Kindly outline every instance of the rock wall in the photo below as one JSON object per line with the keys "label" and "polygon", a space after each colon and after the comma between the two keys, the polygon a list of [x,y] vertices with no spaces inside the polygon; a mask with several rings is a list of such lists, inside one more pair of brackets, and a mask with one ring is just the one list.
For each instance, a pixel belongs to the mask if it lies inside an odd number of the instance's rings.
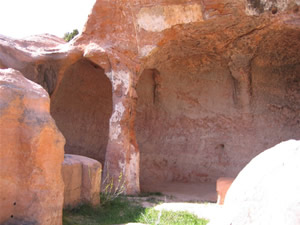
{"label": "rock wall", "polygon": [[65,139],[57,128],[54,121],[50,115],[50,100],[46,91],[40,86],[26,79],[20,72],[10,69],[0,70],[0,173],[0,224],[26,224],[49,225],[58,225],[62,224],[63,191],[64,187],[61,172],[61,167],[64,157],[64,149]]}
{"label": "rock wall", "polygon": [[65,151],[68,153],[83,155],[98,160],[104,164],[104,159],[108,140],[109,130],[109,121],[112,111],[112,89],[110,80],[105,76],[104,71],[95,64],[85,59],[81,59],[72,65],[66,70],[62,80],[54,95],[51,98],[51,114],[55,120],[58,127],[64,135],[66,139]]}
{"label": "rock wall", "polygon": [[[0,64],[1,68],[34,65],[43,62],[39,72],[31,79],[37,82],[42,82],[51,94],[54,117],[67,137],[67,150],[77,154],[83,154],[103,161],[104,149],[107,142],[104,167],[104,175],[109,174],[117,179],[121,174],[125,181],[126,192],[132,194],[140,191],[140,183],[167,181],[196,182],[201,181],[212,181],[221,176],[235,176],[256,154],[281,141],[291,138],[299,139],[299,86],[300,12],[298,0],[208,0],[154,0],[118,1],[98,0],[95,4],[84,30],[80,36],[70,43],[62,44],[52,37],[49,45],[43,47],[39,44],[39,53],[34,53],[33,43],[38,42],[0,40],[0,46],[3,50],[0,55]],[[84,93],[101,86],[95,85],[98,81],[105,84],[105,91],[96,91],[90,97]],[[88,71],[91,76],[84,76],[84,80],[95,79],[95,84],[90,80],[81,85],[82,70]],[[107,76],[111,83],[112,96],[109,95],[109,82],[102,79],[100,74]],[[103,107],[94,102],[99,94],[101,103]],[[78,92],[73,92],[73,81],[77,86]],[[73,68],[78,68],[79,72],[71,72]],[[82,134],[91,128],[93,132]],[[109,114],[113,110],[108,123]]]}
{"label": "rock wall", "polygon": [[[300,46],[299,31],[288,30],[272,31],[264,36],[264,40],[259,43],[254,57],[245,64],[243,55],[231,55],[232,60],[224,57],[213,62],[201,62],[201,56],[186,56],[186,60],[192,65],[198,64],[196,68],[185,64],[185,59],[176,65],[173,61],[177,55],[169,62],[161,63],[153,70],[145,70],[142,74],[137,85],[137,115],[135,127],[141,156],[141,183],[153,182],[174,181],[187,182],[214,181],[221,176],[234,176],[255,156],[265,149],[281,141],[291,138],[299,139],[299,118],[300,62],[300,55],[298,50]],[[167,53],[176,54],[180,51],[173,51]]]}

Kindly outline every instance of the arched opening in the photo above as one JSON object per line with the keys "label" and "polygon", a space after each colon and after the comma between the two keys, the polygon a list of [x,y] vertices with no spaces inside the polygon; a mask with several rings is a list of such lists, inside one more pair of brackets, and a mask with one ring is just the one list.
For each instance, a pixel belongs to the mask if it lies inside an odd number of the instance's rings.
{"label": "arched opening", "polygon": [[66,70],[62,80],[58,88],[55,93],[51,98],[51,114],[55,120],[58,127],[66,138],[65,153],[76,154],[86,156],[100,161],[104,166],[105,153],[108,141],[109,129],[109,121],[112,111],[112,86],[110,81],[106,76],[103,69],[94,64],[86,59],[80,59]]}

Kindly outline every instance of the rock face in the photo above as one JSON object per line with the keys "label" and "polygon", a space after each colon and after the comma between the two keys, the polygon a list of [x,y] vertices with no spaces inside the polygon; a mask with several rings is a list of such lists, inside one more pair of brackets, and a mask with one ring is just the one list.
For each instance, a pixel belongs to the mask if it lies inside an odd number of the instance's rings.
{"label": "rock face", "polygon": [[[118,2],[108,1],[97,1],[83,33],[77,40],[75,44],[79,46],[86,45],[92,40],[106,51],[111,63],[110,72],[113,88],[113,115],[110,121],[110,133],[106,155],[106,163],[117,177],[122,172],[127,173],[128,188],[136,191],[138,175],[142,184],[169,181],[192,182],[213,181],[222,176],[235,176],[254,156],[277,143],[290,138],[299,138],[299,109],[300,70],[299,63],[300,56],[299,5],[298,1],[228,1],[224,0],[208,1],[169,1],[165,0],[149,1],[141,0],[132,2],[123,0]],[[140,154],[140,177],[137,164]]]}
{"label": "rock face", "polygon": [[279,144],[272,148],[265,151],[253,159],[239,174],[231,186],[228,192],[225,200],[223,217],[220,217],[220,222],[211,224],[234,225],[242,225],[270,224],[279,225],[283,224],[288,225],[295,225],[300,224],[300,180],[297,178],[300,172],[300,141],[290,140]]}
{"label": "rock face", "polygon": [[54,121],[50,115],[50,100],[46,91],[40,86],[28,80],[19,72],[12,69],[1,69],[0,74],[0,182],[0,224],[28,224],[51,225],[62,225],[63,189],[64,188],[61,173],[61,165],[63,161],[65,139],[57,128]]}
{"label": "rock face", "polygon": [[[219,177],[235,177],[242,168],[256,155],[268,148],[284,140],[300,138],[299,114],[300,110],[300,50],[300,12],[298,0],[205,0],[200,2],[196,0],[140,0],[132,1],[126,0],[114,1],[100,0],[96,2],[82,34],[72,42],[64,45],[50,38],[53,45],[40,49],[36,57],[31,50],[35,42],[0,40],[0,66],[4,68],[18,66],[25,75],[28,67],[35,75],[31,79],[42,84],[44,80],[49,80],[45,86],[51,95],[51,113],[67,139],[66,151],[75,154],[82,154],[96,159],[103,163],[105,157],[104,174],[108,173],[117,179],[121,174],[125,178],[126,192],[132,194],[140,191],[140,184],[164,182],[194,182],[215,181]],[[56,69],[49,73],[50,63]],[[23,54],[27,56],[26,60],[17,56]]]}
{"label": "rock face", "polygon": [[234,178],[226,177],[220,177],[222,178],[218,178],[216,184],[216,190],[218,195],[218,199],[217,204],[223,205],[227,192],[234,180]]}
{"label": "rock face", "polygon": [[64,183],[64,208],[73,208],[81,204],[86,203],[95,206],[100,204],[100,195],[101,173],[102,169],[101,165],[98,161],[82,156],[69,154],[65,154],[64,161],[62,167],[62,172]]}
{"label": "rock face", "polygon": [[109,132],[109,118],[111,117],[112,109],[112,88],[111,83],[104,73],[103,69],[100,68],[86,59],[82,59],[75,63],[66,70],[59,87],[51,98],[51,113],[56,122],[58,127],[64,135],[67,142],[64,150],[68,153],[83,155],[98,160],[102,163],[104,163],[105,153],[107,145]]}
{"label": "rock face", "polygon": [[45,35],[34,36],[21,40],[8,39],[0,34],[0,62],[1,68],[13,68],[22,72],[25,77],[41,85],[46,90],[51,94],[55,87],[57,82],[59,69],[62,65],[60,64],[61,56],[65,57],[66,53],[63,49],[56,48],[66,42],[62,39],[48,34],[43,34]]}

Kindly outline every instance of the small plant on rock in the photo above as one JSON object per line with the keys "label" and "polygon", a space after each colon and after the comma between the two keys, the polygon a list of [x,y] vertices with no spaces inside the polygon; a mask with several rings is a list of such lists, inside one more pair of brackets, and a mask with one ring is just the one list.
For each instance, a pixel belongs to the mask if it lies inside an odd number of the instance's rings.
{"label": "small plant on rock", "polygon": [[107,174],[105,177],[105,178],[102,183],[103,191],[101,191],[101,204],[104,205],[108,204],[121,195],[124,194],[125,190],[125,181],[123,177],[123,173],[121,172],[119,176],[117,181],[115,182],[114,178],[110,176],[109,172],[107,172]]}
{"label": "small plant on rock", "polygon": [[71,41],[73,38],[79,34],[79,31],[76,29],[75,29],[71,32],[69,32],[65,33],[63,39],[67,42]]}

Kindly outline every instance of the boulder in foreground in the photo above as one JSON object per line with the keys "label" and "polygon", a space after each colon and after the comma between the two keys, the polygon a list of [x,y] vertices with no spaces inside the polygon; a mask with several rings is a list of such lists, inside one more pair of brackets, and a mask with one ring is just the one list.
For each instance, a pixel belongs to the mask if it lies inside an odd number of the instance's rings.
{"label": "boulder in foreground", "polygon": [[300,224],[300,181],[299,177],[300,171],[300,141],[292,140],[281,143],[263,152],[253,159],[239,174],[231,186],[226,197],[224,206],[223,215],[219,217],[219,221],[215,221],[210,224],[235,225],[265,225],[269,224],[276,225],[296,225]]}
{"label": "boulder in foreground", "polygon": [[49,112],[50,101],[47,92],[40,86],[28,80],[18,71],[11,69],[0,70],[0,224],[23,224],[46,225],[62,225],[63,193],[63,182],[61,172],[61,166],[63,159],[65,139],[56,126]]}

